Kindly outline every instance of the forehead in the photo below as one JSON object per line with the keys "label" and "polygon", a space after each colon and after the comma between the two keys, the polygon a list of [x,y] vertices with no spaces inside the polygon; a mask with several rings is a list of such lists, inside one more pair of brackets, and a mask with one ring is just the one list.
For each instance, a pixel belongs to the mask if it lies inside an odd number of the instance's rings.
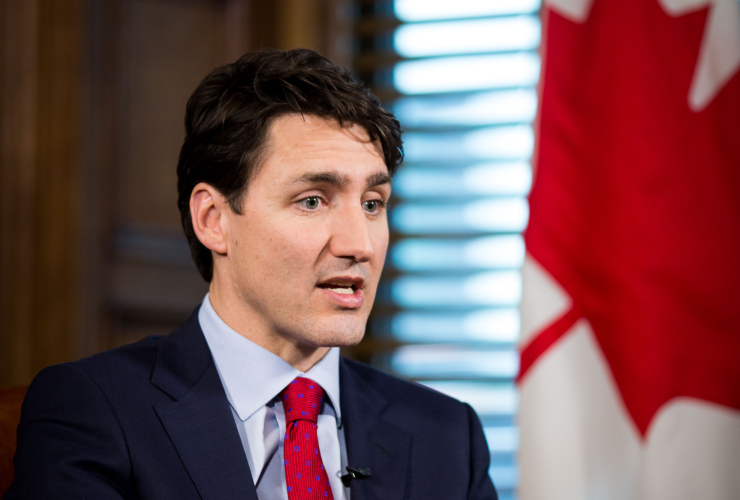
{"label": "forehead", "polygon": [[328,171],[335,171],[350,179],[355,178],[364,180],[367,176],[378,172],[387,173],[381,147],[378,141],[371,141],[367,132],[363,127],[353,124],[342,126],[335,120],[310,115],[290,114],[276,118],[270,125],[266,142],[265,159],[260,171],[276,181],[282,179],[315,172]]}

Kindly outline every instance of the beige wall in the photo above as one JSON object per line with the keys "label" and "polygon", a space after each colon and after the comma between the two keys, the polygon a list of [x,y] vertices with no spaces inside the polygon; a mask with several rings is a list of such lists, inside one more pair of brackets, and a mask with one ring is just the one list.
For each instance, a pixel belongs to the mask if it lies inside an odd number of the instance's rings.
{"label": "beige wall", "polygon": [[0,385],[27,384],[43,366],[77,358],[151,334],[165,334],[178,325],[200,301],[206,288],[190,261],[176,209],[175,166],[183,133],[184,106],[191,91],[213,67],[233,60],[253,47],[291,48],[299,46],[317,49],[345,67],[351,62],[350,0],[105,0],[0,0]]}

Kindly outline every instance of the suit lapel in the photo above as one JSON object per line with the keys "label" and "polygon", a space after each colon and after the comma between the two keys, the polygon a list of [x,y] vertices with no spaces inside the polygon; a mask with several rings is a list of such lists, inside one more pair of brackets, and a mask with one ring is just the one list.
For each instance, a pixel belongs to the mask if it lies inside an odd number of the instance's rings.
{"label": "suit lapel", "polygon": [[151,382],[174,399],[158,404],[154,408],[202,499],[242,498],[248,500],[258,500],[248,464],[225,393],[206,342],[199,325],[196,310],[181,328],[164,339],[160,345],[157,362]]}
{"label": "suit lapel", "polygon": [[373,475],[369,478],[351,481],[351,500],[401,500],[404,496],[409,463],[411,436],[383,419],[383,411],[389,403],[342,358],[340,365],[340,384],[342,415],[348,458],[348,465],[357,468],[368,467]]}

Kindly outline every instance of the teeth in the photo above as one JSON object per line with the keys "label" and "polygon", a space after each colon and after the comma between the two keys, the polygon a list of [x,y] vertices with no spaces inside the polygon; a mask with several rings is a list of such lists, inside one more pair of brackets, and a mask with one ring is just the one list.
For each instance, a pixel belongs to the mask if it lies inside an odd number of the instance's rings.
{"label": "teeth", "polygon": [[350,295],[355,293],[355,288],[353,282],[341,281],[336,282],[328,282],[321,286],[321,287],[332,291],[336,293],[343,294],[348,294]]}

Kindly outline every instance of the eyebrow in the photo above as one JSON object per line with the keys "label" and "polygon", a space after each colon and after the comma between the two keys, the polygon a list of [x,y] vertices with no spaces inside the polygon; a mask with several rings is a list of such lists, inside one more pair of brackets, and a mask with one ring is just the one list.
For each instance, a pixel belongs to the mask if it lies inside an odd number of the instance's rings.
{"label": "eyebrow", "polygon": [[308,173],[301,176],[296,179],[296,183],[310,183],[315,184],[320,183],[329,184],[339,188],[343,187],[350,181],[347,177],[336,172],[320,172],[316,173]]}
{"label": "eyebrow", "polygon": [[391,179],[389,175],[384,173],[379,172],[370,176],[367,180],[367,188],[371,188],[379,185],[386,184],[391,184]]}
{"label": "eyebrow", "polygon": [[[299,177],[294,181],[297,183],[307,183],[318,184],[320,183],[329,184],[338,188],[341,188],[345,186],[350,182],[347,176],[334,172],[319,172],[317,173],[308,173]],[[371,188],[383,184],[390,184],[391,180],[390,176],[382,172],[378,172],[368,177],[366,184],[367,188]]]}

